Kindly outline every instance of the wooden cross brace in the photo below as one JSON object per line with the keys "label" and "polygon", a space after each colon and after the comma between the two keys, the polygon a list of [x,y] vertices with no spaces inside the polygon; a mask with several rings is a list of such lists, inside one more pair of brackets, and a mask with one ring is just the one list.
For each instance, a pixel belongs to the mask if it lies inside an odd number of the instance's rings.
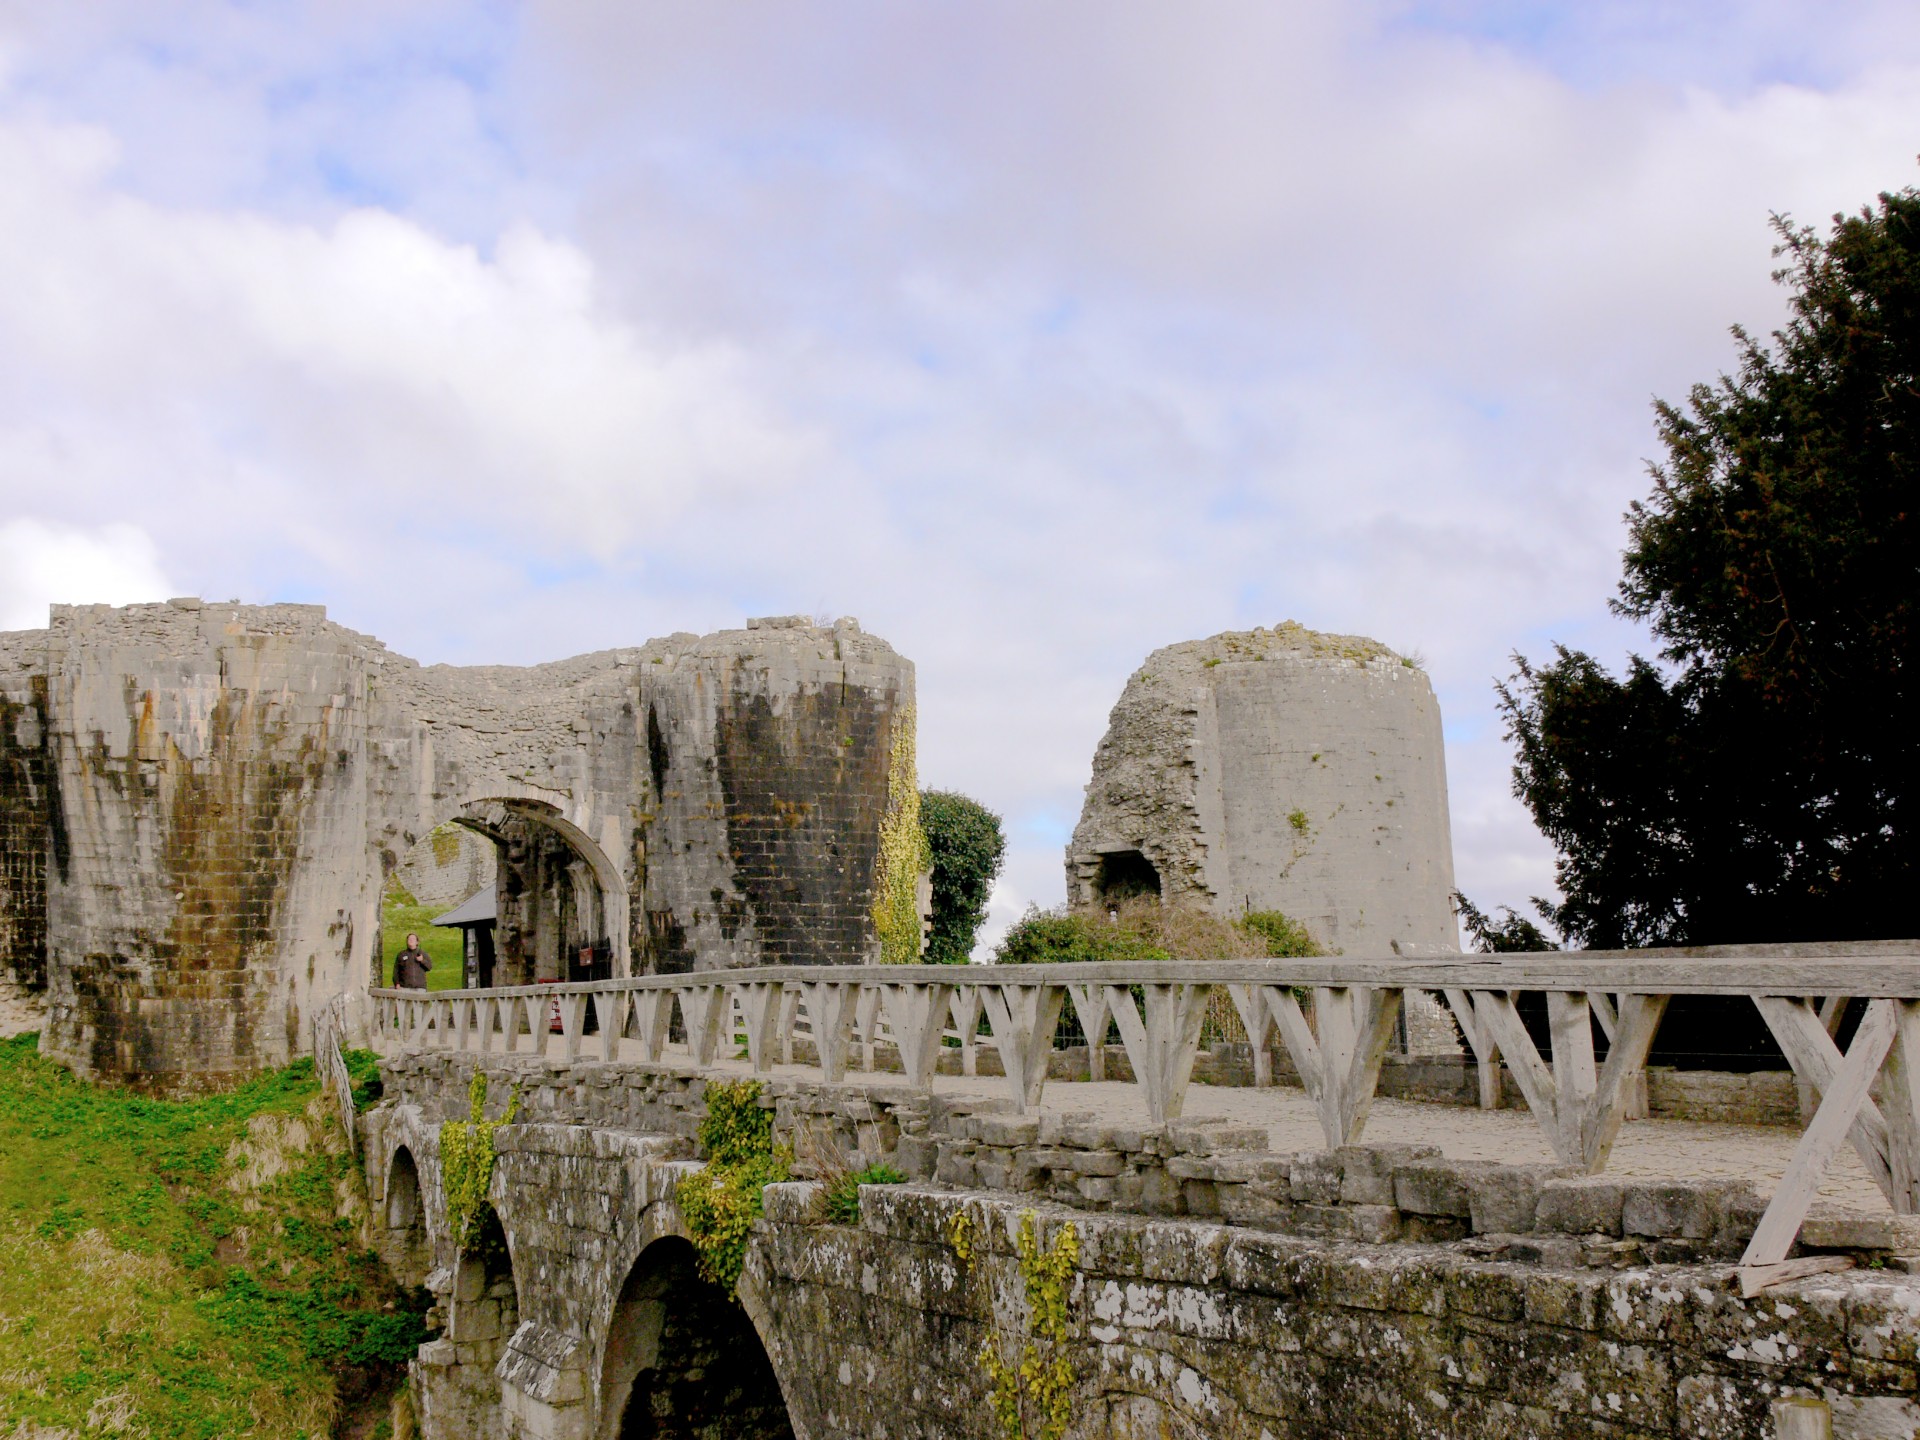
{"label": "wooden cross brace", "polygon": [[1109,1012],[1117,1024],[1137,1082],[1144,1091],[1152,1124],[1163,1125],[1180,1116],[1194,1064],[1211,985],[1197,983],[1149,983],[1141,986],[1144,1017],[1128,986],[1068,986],[1087,1034],[1104,1033]]}
{"label": "wooden cross brace", "polygon": [[920,1088],[930,1088],[950,1007],[951,986],[935,983],[908,983],[880,985],[881,1002],[893,1040],[899,1052],[907,1083]]}
{"label": "wooden cross brace", "polygon": [[817,1053],[817,1061],[828,1083],[837,1083],[844,1078],[848,1064],[851,1041],[850,1034],[855,1012],[854,1000],[858,986],[830,982],[804,982],[800,987]]}
{"label": "wooden cross brace", "polygon": [[1260,986],[1258,992],[1280,1032],[1308,1094],[1315,1100],[1323,1135],[1330,1149],[1354,1142],[1362,1133],[1402,1002],[1402,991],[1392,988],[1330,986],[1314,988],[1315,1025],[1310,1025],[1291,986]]}
{"label": "wooden cross brace", "polygon": [[1002,983],[979,988],[992,1033],[1018,1113],[1025,1113],[1038,1104],[1047,1075],[1047,1067],[1059,1015],[1066,998],[1065,988],[1059,985]]}
{"label": "wooden cross brace", "polygon": [[[1897,1214],[1920,1214],[1920,1001],[1882,998],[1870,1001],[1847,1050],[1841,1053],[1828,1024],[1838,1016],[1823,1013],[1815,1001],[1803,997],[1755,996],[1755,1002],[1797,1075],[1822,1096],[1741,1260],[1743,1289],[1756,1290],[1781,1270],[1832,1159],[1842,1143],[1850,1141]],[[1881,1079],[1881,1106],[1869,1097],[1875,1079]]]}
{"label": "wooden cross brace", "polygon": [[1583,992],[1547,992],[1552,1067],[1542,1058],[1507,991],[1473,992],[1471,1008],[1484,1033],[1504,1056],[1531,1110],[1561,1162],[1593,1175],[1604,1169],[1621,1124],[1637,1096],[1646,1057],[1669,1000],[1665,995],[1622,994],[1619,999],[1607,1061],[1596,1070],[1591,999]]}

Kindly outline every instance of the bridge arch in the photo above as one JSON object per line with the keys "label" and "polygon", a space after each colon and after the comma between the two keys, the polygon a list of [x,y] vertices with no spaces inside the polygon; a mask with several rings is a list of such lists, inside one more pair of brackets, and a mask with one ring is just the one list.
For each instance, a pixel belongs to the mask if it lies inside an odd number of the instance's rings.
{"label": "bridge arch", "polygon": [[697,1256],[690,1242],[676,1233],[659,1234],[640,1250],[614,1300],[599,1369],[596,1440],[686,1440],[716,1432],[716,1421],[741,1440],[793,1440],[795,1433],[783,1386],[762,1337],[765,1329],[746,1308],[697,1273]]}
{"label": "bridge arch", "polygon": [[384,1226],[381,1249],[388,1266],[404,1284],[421,1285],[432,1268],[432,1254],[427,1221],[427,1210],[418,1165],[411,1148],[402,1143],[394,1148],[386,1166],[381,1215]]}

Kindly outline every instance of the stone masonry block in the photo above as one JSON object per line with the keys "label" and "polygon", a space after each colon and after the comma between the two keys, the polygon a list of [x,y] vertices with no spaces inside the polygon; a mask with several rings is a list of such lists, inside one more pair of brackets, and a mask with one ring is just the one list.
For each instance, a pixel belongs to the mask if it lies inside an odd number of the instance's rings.
{"label": "stone masonry block", "polygon": [[1579,1235],[1592,1234],[1621,1236],[1626,1182],[1603,1177],[1548,1178],[1541,1186],[1534,1222],[1535,1228]]}
{"label": "stone masonry block", "polygon": [[1452,1217],[1464,1220],[1471,1219],[1472,1203],[1469,1175],[1476,1167],[1459,1162],[1427,1161],[1398,1167],[1394,1172],[1395,1202],[1401,1211],[1420,1216]]}
{"label": "stone masonry block", "polygon": [[934,1175],[940,1149],[936,1141],[927,1137],[902,1134],[895,1148],[895,1164],[910,1179],[931,1179]]}
{"label": "stone masonry block", "polygon": [[1874,1250],[1901,1255],[1920,1255],[1920,1216],[1905,1216],[1888,1213],[1864,1213],[1821,1207],[1811,1212],[1802,1225],[1800,1240],[1803,1246],[1816,1249]]}
{"label": "stone masonry block", "polygon": [[1722,1211],[1718,1190],[1703,1184],[1636,1181],[1626,1186],[1622,1217],[1623,1232],[1630,1236],[1700,1240],[1711,1239],[1721,1224]]}
{"label": "stone masonry block", "polygon": [[1550,1166],[1481,1166],[1467,1173],[1471,1217],[1475,1234],[1513,1234],[1531,1231],[1535,1225],[1535,1216],[1543,1182],[1554,1173]]}
{"label": "stone masonry block", "polygon": [[1265,1150],[1269,1142],[1268,1132],[1262,1127],[1232,1124],[1216,1120],[1183,1120],[1174,1122],[1167,1127],[1166,1138],[1177,1152],[1198,1155],[1211,1155],[1229,1151]]}
{"label": "stone masonry block", "polygon": [[1394,1203],[1393,1173],[1397,1167],[1442,1157],[1440,1150],[1432,1146],[1400,1144],[1348,1145],[1336,1151],[1342,1165],[1341,1202],[1349,1204],[1390,1205]]}
{"label": "stone masonry block", "polygon": [[808,1181],[792,1181],[767,1185],[762,1192],[762,1214],[770,1223],[781,1224],[810,1225],[820,1223],[825,1186],[818,1182]]}
{"label": "stone masonry block", "polygon": [[1035,1145],[1039,1139],[1040,1123],[1037,1118],[1007,1115],[988,1115],[977,1117],[972,1127],[978,1139],[989,1145],[1006,1147]]}
{"label": "stone masonry block", "polygon": [[1339,1203],[1341,1196],[1342,1163],[1334,1151],[1304,1152],[1291,1158],[1290,1175],[1293,1200],[1299,1204],[1331,1205]]}

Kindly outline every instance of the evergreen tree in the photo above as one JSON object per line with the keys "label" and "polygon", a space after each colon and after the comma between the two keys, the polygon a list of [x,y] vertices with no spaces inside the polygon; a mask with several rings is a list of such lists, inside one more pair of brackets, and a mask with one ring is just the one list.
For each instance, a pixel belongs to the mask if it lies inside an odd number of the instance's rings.
{"label": "evergreen tree", "polygon": [[1547,917],[1571,943],[1593,947],[1883,937],[1912,933],[1909,900],[1920,878],[1911,792],[1920,768],[1913,688],[1914,616],[1920,581],[1914,510],[1920,467],[1920,193],[1909,188],[1835,224],[1826,238],[1775,217],[1791,316],[1767,346],[1737,328],[1738,373],[1693,389],[1685,406],[1656,405],[1665,460],[1653,467],[1654,493],[1632,507],[1617,613],[1646,622],[1660,645],[1657,661],[1635,656],[1619,678],[1585,654],[1561,648],[1544,668],[1517,657],[1518,673],[1499,693],[1516,751],[1515,789],[1558,850],[1562,900]]}
{"label": "evergreen tree", "polygon": [[969,797],[950,791],[928,790],[920,795],[920,819],[932,856],[932,911],[930,933],[924,959],[928,963],[966,963],[970,958],[977,933],[985,918],[987,901],[1004,856],[1005,842],[999,817]]}

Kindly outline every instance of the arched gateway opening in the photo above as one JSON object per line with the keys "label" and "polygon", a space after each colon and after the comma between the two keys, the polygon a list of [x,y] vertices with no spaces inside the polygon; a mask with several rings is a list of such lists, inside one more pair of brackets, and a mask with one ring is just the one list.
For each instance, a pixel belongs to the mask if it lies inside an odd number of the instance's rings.
{"label": "arched gateway opening", "polygon": [[698,1276],[694,1249],[683,1239],[666,1238],[649,1245],[635,1264],[616,1304],[601,1372],[600,1440],[794,1440],[789,1414],[770,1360],[744,1310],[721,1289]]}
{"label": "arched gateway opening", "polygon": [[551,805],[512,796],[465,802],[402,856],[385,855],[378,983],[396,983],[394,959],[409,932],[419,933],[432,961],[426,988],[437,989],[604,979],[630,972],[629,895],[624,876],[604,849]]}

